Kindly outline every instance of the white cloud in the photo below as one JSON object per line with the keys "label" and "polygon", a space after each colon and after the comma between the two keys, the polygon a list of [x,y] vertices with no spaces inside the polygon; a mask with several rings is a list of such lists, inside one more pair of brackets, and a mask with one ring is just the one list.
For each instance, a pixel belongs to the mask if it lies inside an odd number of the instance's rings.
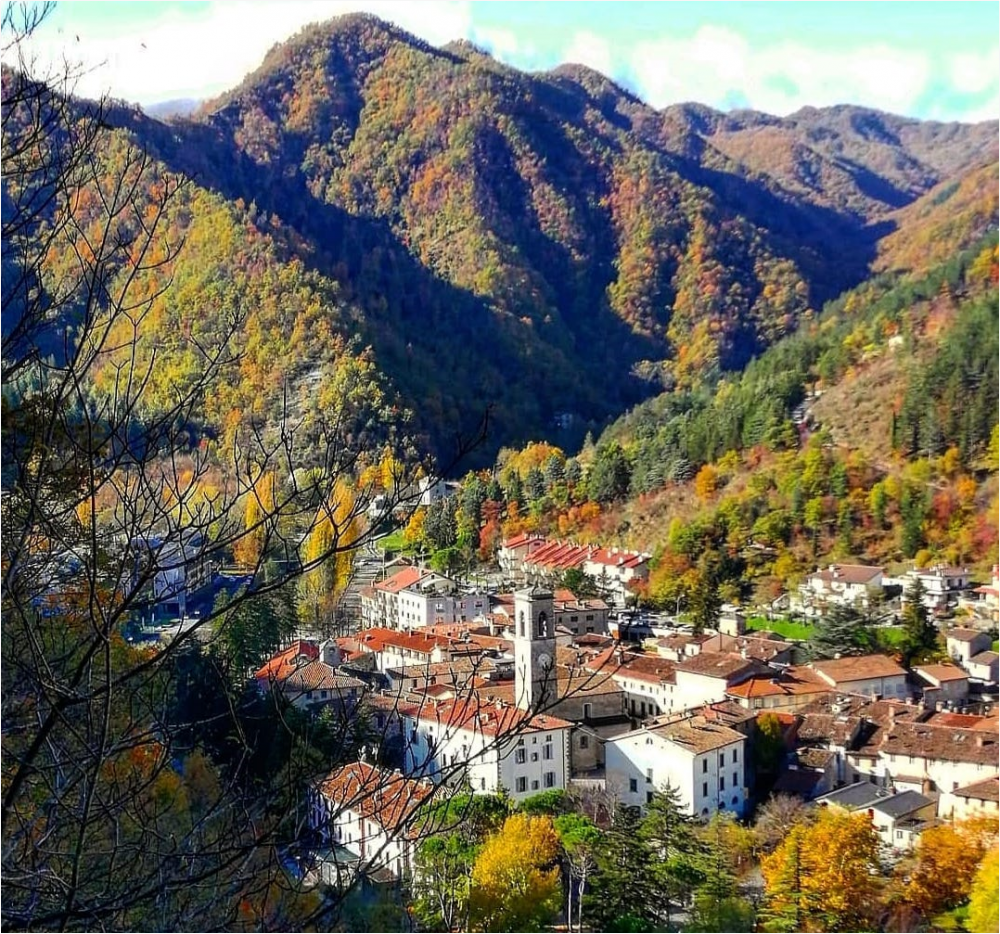
{"label": "white cloud", "polygon": [[563,52],[561,57],[564,62],[585,65],[607,76],[612,76],[614,72],[612,52],[609,42],[591,31],[577,31],[572,37],[570,42]]}
{"label": "white cloud", "polygon": [[949,69],[951,84],[957,91],[973,94],[981,93],[1000,86],[1000,61],[996,54],[986,53],[979,55],[972,53],[963,53],[952,56]]}
{"label": "white cloud", "polygon": [[319,2],[255,0],[249,2],[215,2],[197,16],[187,11],[170,11],[138,25],[133,19],[119,29],[102,24],[100,32],[87,33],[86,25],[74,26],[59,33],[48,23],[32,37],[31,49],[41,64],[66,60],[81,63],[86,69],[77,86],[77,94],[95,97],[106,91],[119,98],[146,103],[183,96],[206,97],[236,85],[259,65],[268,49],[309,24],[354,11],[371,12],[398,25],[437,46],[470,33],[472,12],[466,0],[425,0],[419,4],[393,0],[323,0]]}
{"label": "white cloud", "polygon": [[516,34],[508,29],[490,28],[477,28],[474,32],[474,41],[485,48],[496,58],[508,62],[516,60],[522,52],[522,46]]}
{"label": "white cloud", "polygon": [[750,107],[783,116],[805,105],[824,106],[836,103],[868,104],[899,112],[910,112],[927,87],[931,74],[931,63],[925,55],[882,45],[835,51],[796,43],[782,43],[752,48],[741,35],[724,28],[705,26],[692,37],[662,37],[638,43],[628,62],[635,82],[641,94],[656,107],[692,100],[725,107],[735,100],[744,100]]}

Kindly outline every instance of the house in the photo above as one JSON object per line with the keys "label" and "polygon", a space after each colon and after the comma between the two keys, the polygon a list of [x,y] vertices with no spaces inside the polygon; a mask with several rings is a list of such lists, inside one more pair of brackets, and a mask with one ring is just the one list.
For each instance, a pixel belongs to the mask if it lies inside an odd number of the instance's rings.
{"label": "house", "polygon": [[813,662],[808,666],[834,691],[887,698],[903,698],[909,695],[906,670],[889,657],[881,654],[850,656]]}
{"label": "house", "polygon": [[[911,582],[919,581],[924,591],[922,602],[925,607],[933,612],[945,612],[951,607],[957,605],[958,596],[970,586],[970,575],[967,568],[951,567],[936,565],[929,568],[911,570],[908,576]],[[904,587],[901,597],[901,604],[905,607],[909,597],[909,587]]]}
{"label": "house", "polygon": [[375,668],[379,671],[417,665],[421,666],[449,661],[458,657],[474,657],[483,654],[483,650],[471,638],[461,639],[439,634],[426,628],[415,632],[401,631],[385,628],[369,628],[358,633],[351,641],[357,648],[357,655],[371,654],[375,655]]}
{"label": "house", "polygon": [[967,698],[969,689],[969,676],[966,671],[954,664],[923,664],[914,666],[913,671],[924,685],[924,703],[930,705],[947,702],[960,703]]}
{"label": "house", "polygon": [[601,592],[607,594],[618,605],[623,606],[633,591],[633,586],[648,579],[650,555],[617,548],[598,548],[589,551],[582,567],[583,572],[596,583]]}
{"label": "house", "polygon": [[1000,778],[995,775],[991,777],[966,786],[942,793],[939,802],[938,816],[955,820],[960,820],[985,815],[996,819],[1000,811]]}
{"label": "house", "polygon": [[708,652],[724,652],[738,654],[744,658],[753,659],[770,665],[787,666],[794,662],[797,647],[795,643],[776,637],[766,637],[756,634],[734,636],[721,633],[710,637],[701,644],[701,650]]}
{"label": "house", "polygon": [[278,653],[256,671],[254,677],[261,692],[274,691],[298,708],[312,710],[322,707],[331,707],[342,717],[351,717],[358,708],[367,690],[367,685],[359,679],[343,673],[333,664],[340,654],[336,644],[329,640],[321,644],[306,640],[298,640],[286,649]]}
{"label": "house", "polygon": [[1000,621],[1000,566],[994,565],[992,569],[990,584],[974,588],[971,594],[969,602],[960,601],[960,605],[966,605],[978,615],[994,622]]}
{"label": "house", "polygon": [[905,723],[891,723],[886,726],[877,742],[878,764],[879,770],[888,777],[902,776],[931,790],[952,791],[983,780],[996,772],[998,760],[998,746],[996,730],[974,729],[946,725],[936,726],[933,722],[921,721]]}
{"label": "house", "polygon": [[569,774],[569,736],[574,724],[546,714],[536,714],[502,702],[489,703],[476,694],[469,694],[440,705],[430,702],[400,707],[404,748],[404,771],[410,775],[455,783],[467,782],[473,792],[490,794],[505,788],[513,799],[518,801],[544,790],[565,788]]}
{"label": "house", "polygon": [[899,851],[912,850],[922,831],[935,822],[937,802],[934,798],[912,791],[893,792],[865,781],[860,781],[816,798],[816,804],[821,807],[829,807],[850,812],[867,812],[885,848]]}
{"label": "house", "polygon": [[966,664],[970,677],[988,684],[996,684],[998,680],[998,663],[1000,656],[996,651],[982,651],[971,657]]}
{"label": "house", "polygon": [[674,674],[675,684],[673,695],[673,709],[678,710],[690,709],[701,705],[725,700],[728,692],[731,688],[756,675],[767,675],[774,676],[777,672],[761,662],[734,652],[708,652],[703,650],[696,655],[676,662]]}
{"label": "house", "polygon": [[963,628],[953,628],[945,633],[947,654],[960,665],[965,667],[972,657],[991,648],[991,640],[989,634],[978,630]]}
{"label": "house", "polygon": [[520,573],[524,561],[530,551],[536,550],[546,541],[543,536],[529,533],[522,533],[503,542],[498,550],[497,558],[501,570],[508,576]]}
{"label": "house", "polygon": [[419,506],[428,507],[447,498],[449,494],[448,486],[444,480],[440,478],[426,477],[421,477],[418,482]]}
{"label": "house", "polygon": [[799,588],[799,601],[804,611],[809,615],[818,615],[827,607],[836,605],[858,608],[867,608],[877,596],[881,595],[883,587],[883,568],[874,566],[834,564],[810,574]]}
{"label": "house", "polygon": [[754,711],[777,710],[793,711],[806,706],[830,693],[830,684],[808,666],[793,666],[779,672],[756,675],[726,689],[726,697],[745,708]]}
{"label": "house", "polygon": [[321,864],[321,875],[326,883],[342,887],[351,882],[358,871],[366,873],[382,870],[392,879],[399,879],[411,872],[418,836],[415,820],[422,805],[429,802],[434,791],[433,783],[406,778],[402,774],[362,762],[354,762],[335,769],[312,787],[309,804],[309,823],[322,841],[332,848]]}
{"label": "house", "polygon": [[839,781],[839,771],[837,753],[831,750],[806,746],[793,752],[785,768],[778,777],[773,787],[774,793],[783,793],[810,800],[834,790]]}
{"label": "house", "polygon": [[362,589],[360,593],[362,622],[368,626],[384,626],[397,629],[409,629],[468,621],[489,611],[488,597],[482,593],[461,591],[455,581],[427,569],[407,566],[402,568],[387,578]]}
{"label": "house", "polygon": [[723,809],[742,816],[746,805],[746,771],[747,739],[744,734],[719,721],[700,715],[682,714],[656,721],[608,740],[605,748],[607,785],[624,804],[643,807],[651,801],[654,791],[668,784],[678,791],[681,805],[687,814],[704,817]]}

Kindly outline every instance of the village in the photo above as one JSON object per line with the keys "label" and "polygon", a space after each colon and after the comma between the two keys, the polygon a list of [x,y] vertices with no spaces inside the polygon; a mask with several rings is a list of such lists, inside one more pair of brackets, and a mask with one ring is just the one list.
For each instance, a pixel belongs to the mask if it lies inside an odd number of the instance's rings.
{"label": "village", "polygon": [[[330,638],[304,633],[255,672],[256,686],[307,712],[375,725],[359,760],[340,766],[306,791],[312,873],[330,885],[343,886],[360,874],[386,882],[410,876],[419,837],[414,818],[436,791],[508,796],[515,804],[552,790],[644,808],[665,785],[675,790],[686,814],[702,820],[724,811],[744,819],[773,792],[793,796],[815,806],[869,813],[888,860],[912,851],[924,831],[945,822],[998,812],[997,568],[988,585],[975,586],[963,568],[916,568],[902,581],[886,580],[882,568],[836,564],[818,569],[780,604],[803,619],[820,619],[837,608],[886,607],[885,591],[895,587],[898,606],[915,592],[938,629],[942,658],[906,667],[886,652],[821,658],[805,643],[765,629],[748,630],[746,610],[723,605],[714,628],[697,631],[671,617],[647,615],[631,607],[632,588],[648,571],[648,554],[519,535],[503,542],[497,556],[499,590],[384,556],[378,574],[357,590],[357,630]],[[577,595],[561,583],[571,568],[581,573],[589,596]],[[760,753],[778,735],[778,752]]]}

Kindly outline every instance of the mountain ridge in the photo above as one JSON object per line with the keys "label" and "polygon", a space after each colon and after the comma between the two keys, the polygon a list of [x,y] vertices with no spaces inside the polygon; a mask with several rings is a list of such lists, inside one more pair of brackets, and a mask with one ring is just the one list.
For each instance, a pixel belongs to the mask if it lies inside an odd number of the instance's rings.
{"label": "mountain ridge", "polygon": [[354,14],[306,30],[271,49],[259,67],[234,88],[160,130],[136,114],[118,120],[171,166],[191,173],[206,187],[280,217],[300,238],[299,259],[335,281],[359,308],[357,334],[373,346],[378,364],[419,412],[417,417],[440,442],[493,404],[498,444],[515,442],[568,423],[575,438],[664,385],[692,385],[720,370],[737,369],[781,334],[794,330],[801,316],[866,277],[897,210],[978,162],[996,158],[996,124],[954,125],[921,122],[856,107],[807,108],[787,118],[682,104],[656,111],[610,79],[582,66],[562,65],[548,73],[524,74],[464,44],[438,49],[368,14]]}

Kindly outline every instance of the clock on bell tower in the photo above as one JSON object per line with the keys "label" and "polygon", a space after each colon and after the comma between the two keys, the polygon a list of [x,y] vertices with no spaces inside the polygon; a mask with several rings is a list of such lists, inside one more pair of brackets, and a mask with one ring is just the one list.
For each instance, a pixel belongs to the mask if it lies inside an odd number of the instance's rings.
{"label": "clock on bell tower", "polygon": [[550,591],[534,587],[514,593],[515,626],[514,633],[515,676],[515,694],[517,706],[525,710],[540,711],[555,701],[555,653],[556,647],[553,596]]}

